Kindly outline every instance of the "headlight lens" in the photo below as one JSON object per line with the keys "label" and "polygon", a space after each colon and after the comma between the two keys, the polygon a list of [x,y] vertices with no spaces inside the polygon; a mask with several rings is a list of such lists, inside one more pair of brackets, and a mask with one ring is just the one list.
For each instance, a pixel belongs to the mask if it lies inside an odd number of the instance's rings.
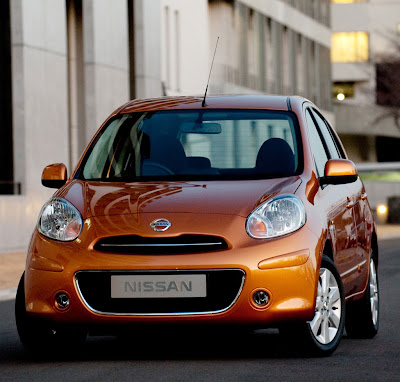
{"label": "headlight lens", "polygon": [[69,202],[59,197],[56,197],[49,200],[43,207],[40,213],[38,223],[38,229],[40,233],[52,239],[63,241],[71,241],[76,239],[79,235],[81,233],[83,222],[82,218],[78,210]]}
{"label": "headlight lens", "polygon": [[248,217],[246,223],[246,228],[247,232],[251,237],[260,239],[277,237],[291,233],[299,229],[305,224],[306,216],[304,206],[300,199],[294,195],[281,195],[265,202],[252,212]]}

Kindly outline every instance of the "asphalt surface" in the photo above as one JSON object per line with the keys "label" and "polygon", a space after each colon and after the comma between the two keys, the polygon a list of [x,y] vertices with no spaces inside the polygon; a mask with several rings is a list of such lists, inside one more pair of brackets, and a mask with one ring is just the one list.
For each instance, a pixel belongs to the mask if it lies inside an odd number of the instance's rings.
{"label": "asphalt surface", "polygon": [[293,352],[289,343],[283,343],[278,333],[272,330],[241,334],[234,331],[227,333],[199,333],[189,332],[180,333],[167,331],[146,333],[144,341],[135,335],[123,338],[109,337],[90,337],[83,347],[80,353],[73,354],[69,357],[37,360],[25,352],[19,341],[14,320],[14,300],[0,302],[0,381],[126,381],[284,381],[400,381],[400,239],[381,241],[379,272],[381,306],[380,331],[373,340],[357,340],[344,337],[339,347],[330,358],[305,358],[303,354]]}

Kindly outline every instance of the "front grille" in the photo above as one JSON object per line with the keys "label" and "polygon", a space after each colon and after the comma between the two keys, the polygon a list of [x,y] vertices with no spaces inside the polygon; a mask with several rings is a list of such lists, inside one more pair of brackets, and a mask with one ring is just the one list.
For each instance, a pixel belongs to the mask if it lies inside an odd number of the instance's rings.
{"label": "front grille", "polygon": [[[196,270],[174,271],[81,271],[76,273],[75,278],[77,288],[83,300],[89,308],[97,313],[119,315],[127,314],[134,315],[148,315],[189,314],[212,313],[224,311],[234,304],[240,293],[243,286],[245,275],[244,271],[239,269],[224,269],[222,270]],[[205,274],[207,283],[207,297],[192,298],[111,298],[111,276],[116,275],[178,275],[198,274]]]}
{"label": "front grille", "polygon": [[228,246],[225,240],[219,237],[204,235],[183,235],[175,237],[144,237],[136,235],[129,235],[127,236],[120,236],[104,238],[100,240],[95,244],[94,249],[98,251],[115,253],[138,254],[150,254],[193,253],[216,251],[227,249]]}

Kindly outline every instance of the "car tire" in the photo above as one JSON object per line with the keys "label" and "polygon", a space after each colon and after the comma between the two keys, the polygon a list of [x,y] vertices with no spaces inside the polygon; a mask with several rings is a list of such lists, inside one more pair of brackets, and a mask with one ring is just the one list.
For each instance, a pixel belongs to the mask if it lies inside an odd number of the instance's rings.
{"label": "car tire", "polygon": [[368,284],[364,296],[360,299],[349,303],[347,307],[346,331],[348,336],[354,338],[372,338],[377,334],[379,327],[379,295],[377,270],[373,252],[371,250],[371,256],[369,270]]}
{"label": "car tire", "polygon": [[331,259],[324,255],[322,259],[319,275],[316,299],[315,315],[311,321],[301,323],[281,328],[281,333],[294,344],[295,349],[310,356],[322,357],[331,355],[335,351],[339,344],[343,334],[345,323],[345,312],[346,308],[344,291],[342,282],[339,274],[334,264]]}
{"label": "car tire", "polygon": [[26,312],[25,303],[24,278],[23,274],[18,285],[15,303],[15,315],[17,330],[21,341],[25,348],[35,356],[56,356],[60,354],[68,354],[72,348],[76,350],[78,346],[83,344],[87,336],[87,332],[80,328],[65,326],[58,326],[42,319],[32,317]]}

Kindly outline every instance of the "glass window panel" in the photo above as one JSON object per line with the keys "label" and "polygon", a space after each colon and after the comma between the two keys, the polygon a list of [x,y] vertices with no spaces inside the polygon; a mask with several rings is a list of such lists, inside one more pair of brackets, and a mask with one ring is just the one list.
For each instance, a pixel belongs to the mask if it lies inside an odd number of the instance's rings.
{"label": "glass window panel", "polygon": [[370,0],[331,0],[332,3],[339,3],[337,4],[346,3],[351,3],[366,2]]}
{"label": "glass window panel", "polygon": [[129,181],[155,179],[195,179],[199,178],[216,179],[241,179],[275,177],[293,175],[301,171],[302,159],[301,140],[296,116],[292,112],[253,110],[234,110],[186,111],[178,110],[125,114],[110,121],[97,136],[82,166],[81,178],[108,181],[124,180]]}
{"label": "glass window panel", "polygon": [[328,159],[328,157],[318,131],[310,114],[309,110],[307,110],[306,115],[307,124],[309,133],[309,139],[312,152],[317,170],[318,176],[320,177],[324,176],[325,165]]}
{"label": "glass window panel", "polygon": [[369,35],[365,32],[341,32],[339,33],[334,33],[332,36],[332,40],[331,57],[333,62],[361,62],[368,61],[369,57]]}
{"label": "glass window panel", "polygon": [[312,112],[315,119],[316,120],[322,134],[327,145],[330,155],[330,159],[337,159],[341,158],[332,137],[324,120],[320,117],[318,113],[313,110]]}

